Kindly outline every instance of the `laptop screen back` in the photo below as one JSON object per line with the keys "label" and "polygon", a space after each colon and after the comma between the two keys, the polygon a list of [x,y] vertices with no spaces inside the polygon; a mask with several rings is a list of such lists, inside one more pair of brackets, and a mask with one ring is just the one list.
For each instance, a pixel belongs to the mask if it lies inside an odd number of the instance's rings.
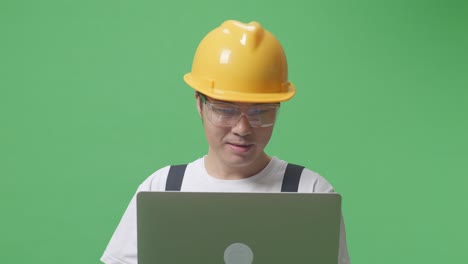
{"label": "laptop screen back", "polygon": [[334,193],[212,193],[168,192],[140,192],[137,197],[138,264],[158,263],[171,264],[191,263],[216,264],[222,263],[233,264],[317,263],[324,264],[337,264],[341,210],[341,195]]}

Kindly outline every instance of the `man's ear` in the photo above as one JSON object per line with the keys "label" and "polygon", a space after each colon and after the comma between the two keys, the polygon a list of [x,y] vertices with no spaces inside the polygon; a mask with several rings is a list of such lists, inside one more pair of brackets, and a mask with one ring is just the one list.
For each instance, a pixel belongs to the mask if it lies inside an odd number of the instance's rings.
{"label": "man's ear", "polygon": [[195,97],[197,106],[197,110],[200,117],[201,119],[202,107],[201,100],[199,95],[196,91],[195,93]]}

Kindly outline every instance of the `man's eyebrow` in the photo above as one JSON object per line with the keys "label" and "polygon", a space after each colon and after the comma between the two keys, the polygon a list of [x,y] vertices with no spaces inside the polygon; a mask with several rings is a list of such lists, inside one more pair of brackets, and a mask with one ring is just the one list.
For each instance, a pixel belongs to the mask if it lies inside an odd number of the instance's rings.
{"label": "man's eyebrow", "polygon": [[278,103],[254,103],[250,104],[248,103],[236,102],[224,101],[211,98],[207,97],[206,96],[207,101],[208,101],[211,103],[216,103],[232,105],[235,106],[240,107],[242,106],[238,104],[240,104],[245,105],[243,104],[248,104],[248,107],[253,106],[270,105],[281,105]]}
{"label": "man's eyebrow", "polygon": [[215,100],[211,98],[207,98],[207,102],[208,101],[211,103],[220,103],[225,104],[236,105],[235,103],[227,101],[223,101],[217,100],[215,98]]}

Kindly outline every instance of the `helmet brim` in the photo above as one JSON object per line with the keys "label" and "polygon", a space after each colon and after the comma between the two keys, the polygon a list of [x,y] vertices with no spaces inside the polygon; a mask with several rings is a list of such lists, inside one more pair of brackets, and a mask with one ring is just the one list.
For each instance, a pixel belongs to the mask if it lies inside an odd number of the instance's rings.
{"label": "helmet brim", "polygon": [[236,102],[253,103],[275,103],[287,101],[291,99],[295,94],[296,90],[294,85],[288,82],[287,86],[284,92],[276,93],[252,93],[238,92],[226,90],[218,89],[215,87],[211,87],[208,85],[204,85],[198,82],[193,78],[191,73],[184,74],[184,81],[191,87],[195,90],[211,98],[224,101]]}

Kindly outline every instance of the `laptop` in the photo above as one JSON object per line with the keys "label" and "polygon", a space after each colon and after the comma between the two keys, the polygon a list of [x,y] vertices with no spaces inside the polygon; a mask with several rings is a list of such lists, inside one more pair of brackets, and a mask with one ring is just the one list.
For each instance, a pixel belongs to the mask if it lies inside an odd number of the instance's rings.
{"label": "laptop", "polygon": [[196,264],[287,264],[304,263],[337,264],[338,256],[341,208],[341,196],[336,193],[211,193],[189,192],[139,192],[137,197],[138,264],[181,264],[185,263]]}

